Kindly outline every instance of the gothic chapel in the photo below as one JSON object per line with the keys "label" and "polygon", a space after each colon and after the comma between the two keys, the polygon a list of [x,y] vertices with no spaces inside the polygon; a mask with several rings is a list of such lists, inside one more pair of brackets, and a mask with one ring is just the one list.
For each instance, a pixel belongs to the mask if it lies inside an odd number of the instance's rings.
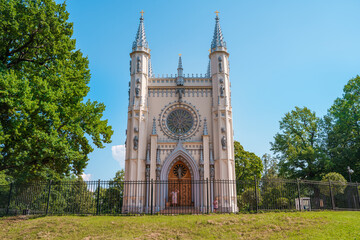
{"label": "gothic chapel", "polygon": [[[213,210],[213,202],[215,198],[218,202],[219,207],[228,212],[237,212],[236,201],[236,189],[235,184],[227,186],[216,186],[210,183],[222,180],[235,180],[232,112],[229,73],[229,54],[222,34],[217,11],[215,21],[215,29],[209,53],[209,64],[206,74],[184,74],[181,55],[178,62],[177,75],[155,76],[152,71],[150,50],[145,34],[143,11],[135,40],[132,45],[130,68],[129,97],[125,165],[125,186],[123,207],[124,211],[133,212],[150,212],[150,201],[153,211],[164,211],[167,207],[186,206],[202,211],[208,209]],[[177,199],[175,205],[171,193],[176,192]],[[131,185],[135,181],[142,184]]]}

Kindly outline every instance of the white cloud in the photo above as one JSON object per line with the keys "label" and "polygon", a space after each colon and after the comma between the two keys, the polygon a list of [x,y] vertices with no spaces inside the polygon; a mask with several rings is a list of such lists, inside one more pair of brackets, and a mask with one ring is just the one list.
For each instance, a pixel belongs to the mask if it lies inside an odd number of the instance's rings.
{"label": "white cloud", "polygon": [[84,181],[90,181],[91,179],[92,174],[91,176],[91,174],[87,174],[83,173],[81,176]]}
{"label": "white cloud", "polygon": [[125,169],[125,154],[126,150],[125,145],[114,145],[116,146],[112,146],[111,151],[112,149],[112,155],[115,160],[120,163],[119,164],[121,169]]}

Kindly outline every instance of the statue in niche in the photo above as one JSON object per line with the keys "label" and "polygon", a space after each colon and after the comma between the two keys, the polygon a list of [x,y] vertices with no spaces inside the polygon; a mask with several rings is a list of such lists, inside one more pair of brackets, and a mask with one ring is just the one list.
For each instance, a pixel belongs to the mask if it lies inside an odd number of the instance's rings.
{"label": "statue in niche", "polygon": [[177,88],[176,93],[178,93],[178,101],[181,102],[182,100],[183,95],[184,93],[184,89],[178,89]]}
{"label": "statue in niche", "polygon": [[218,59],[219,64],[218,62],[219,66],[219,72],[222,72],[223,71],[222,64],[222,59],[220,56]]}
{"label": "statue in niche", "polygon": [[137,150],[138,148],[138,137],[136,136],[135,135],[133,141],[134,147],[133,145],[134,150]]}
{"label": "statue in niche", "polygon": [[141,72],[141,61],[140,57],[137,57],[137,72]]}
{"label": "statue in niche", "polygon": [[225,89],[223,85],[221,85],[220,88],[220,97],[224,98],[222,97],[224,97],[224,93]]}
{"label": "statue in niche", "polygon": [[227,141],[225,136],[223,136],[221,140],[222,148],[224,151],[226,149],[226,145]]}
{"label": "statue in niche", "polygon": [[150,176],[150,168],[148,165],[146,168],[146,179],[149,180]]}
{"label": "statue in niche", "polygon": [[215,177],[215,170],[213,166],[211,166],[210,171],[210,177],[213,178]]}
{"label": "statue in niche", "polygon": [[138,97],[140,96],[140,88],[138,84],[135,89],[135,96]]}

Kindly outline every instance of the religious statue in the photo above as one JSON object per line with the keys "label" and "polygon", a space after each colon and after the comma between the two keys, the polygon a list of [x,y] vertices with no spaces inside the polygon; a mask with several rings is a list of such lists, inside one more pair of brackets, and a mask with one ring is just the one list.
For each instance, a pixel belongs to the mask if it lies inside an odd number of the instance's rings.
{"label": "religious statue", "polygon": [[138,141],[138,136],[134,136],[133,142],[134,146],[133,145],[134,150],[137,150],[138,148],[138,143],[139,139]]}
{"label": "religious statue", "polygon": [[137,57],[137,72],[141,72],[141,61],[140,57]]}
{"label": "religious statue", "polygon": [[224,93],[225,89],[223,85],[221,85],[220,88],[220,97],[223,98],[224,97]]}
{"label": "religious statue", "polygon": [[135,89],[135,93],[136,97],[139,97],[140,95],[140,88],[138,84]]}
{"label": "religious statue", "polygon": [[182,168],[180,165],[177,170],[178,178],[181,179],[182,175]]}
{"label": "religious statue", "polygon": [[221,139],[221,142],[223,150],[227,149],[226,148],[226,145],[227,141],[225,136],[224,135]]}
{"label": "religious statue", "polygon": [[215,176],[215,171],[214,166],[211,166],[210,171],[210,176],[212,180]]}
{"label": "religious statue", "polygon": [[224,71],[222,69],[222,59],[220,56],[218,59],[219,64],[218,62],[219,66],[219,72],[220,72]]}
{"label": "religious statue", "polygon": [[146,168],[146,180],[149,180],[150,178],[150,168],[148,165]]}
{"label": "religious statue", "polygon": [[184,89],[177,89],[176,91],[178,94],[179,100],[177,101],[181,102],[182,100],[183,95],[184,93]]}

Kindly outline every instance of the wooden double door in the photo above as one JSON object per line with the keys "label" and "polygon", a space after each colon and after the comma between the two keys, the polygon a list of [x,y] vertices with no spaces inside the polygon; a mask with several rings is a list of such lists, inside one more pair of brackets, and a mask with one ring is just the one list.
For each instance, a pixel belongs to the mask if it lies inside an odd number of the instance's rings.
{"label": "wooden double door", "polygon": [[178,157],[175,163],[172,167],[169,173],[168,178],[168,196],[169,202],[171,206],[175,206],[173,199],[173,195],[172,193],[176,192],[177,202],[176,206],[193,206],[192,197],[192,193],[191,174],[189,169],[183,161],[183,157]]}

